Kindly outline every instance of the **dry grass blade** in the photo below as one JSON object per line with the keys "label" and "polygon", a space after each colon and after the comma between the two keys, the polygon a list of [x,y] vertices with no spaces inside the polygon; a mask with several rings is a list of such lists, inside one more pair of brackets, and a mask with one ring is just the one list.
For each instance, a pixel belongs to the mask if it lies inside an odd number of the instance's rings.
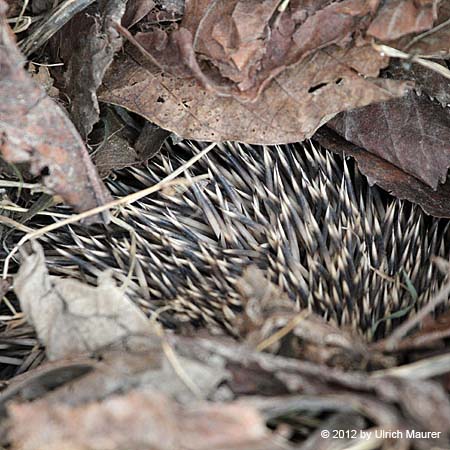
{"label": "dry grass blade", "polygon": [[301,323],[305,318],[308,315],[308,311],[304,311],[294,317],[282,328],[258,344],[256,348],[258,351],[262,351],[281,339],[287,335]]}
{"label": "dry grass blade", "polygon": [[34,230],[32,228],[28,227],[23,224],[16,221],[8,217],[0,215],[0,223],[12,228],[17,229],[26,233],[32,233]]}
{"label": "dry grass blade", "polygon": [[161,345],[164,353],[167,359],[171,365],[174,371],[180,379],[186,386],[198,399],[202,399],[202,393],[199,387],[189,376],[184,369],[179,360],[176,354],[174,349],[167,341],[164,337],[164,333],[161,327],[157,327],[158,333],[162,339]]}

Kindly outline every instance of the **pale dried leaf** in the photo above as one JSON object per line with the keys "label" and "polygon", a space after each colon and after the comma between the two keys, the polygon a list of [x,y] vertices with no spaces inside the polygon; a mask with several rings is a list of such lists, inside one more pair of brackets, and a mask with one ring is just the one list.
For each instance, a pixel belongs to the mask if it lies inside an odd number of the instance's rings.
{"label": "pale dried leaf", "polygon": [[33,241],[33,253],[25,257],[14,282],[14,289],[20,301],[21,307],[28,321],[33,325],[42,344],[45,345],[48,358],[52,360],[84,352],[91,352],[132,335],[150,334],[152,330],[147,318],[124,294],[115,284],[110,272],[106,272],[99,278],[97,287],[92,287],[74,279],[66,279],[49,276],[42,247]]}
{"label": "pale dried leaf", "polygon": [[171,450],[175,449],[196,450],[250,450],[285,449],[289,447],[274,439],[255,408],[238,403],[224,404],[208,404],[202,403],[188,407],[180,407],[168,398],[153,390],[136,390],[124,395],[113,396],[103,401],[74,407],[62,404],[55,404],[42,400],[29,404],[12,404],[9,408],[12,423],[10,435],[15,450],[97,450],[101,449],[116,450]]}

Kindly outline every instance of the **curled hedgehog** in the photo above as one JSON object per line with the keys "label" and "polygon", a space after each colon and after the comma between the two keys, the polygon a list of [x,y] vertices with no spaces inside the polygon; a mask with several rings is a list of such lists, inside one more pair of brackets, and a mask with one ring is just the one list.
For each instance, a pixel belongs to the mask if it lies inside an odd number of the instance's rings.
{"label": "curled hedgehog", "polygon": [[[163,191],[122,208],[119,218],[127,224],[123,228],[113,224],[110,228],[69,226],[45,236],[46,256],[53,272],[90,277],[107,268],[113,267],[119,280],[126,281],[128,295],[148,311],[165,306],[162,318],[169,326],[184,322],[206,325],[210,329],[224,329],[235,335],[233,323],[241,305],[241,297],[235,287],[245,267],[254,263],[301,308],[307,308],[340,326],[348,327],[370,340],[386,335],[398,321],[403,320],[427,302],[445,280],[429,259],[434,255],[449,257],[450,252],[446,240],[449,222],[426,216],[417,206],[393,198],[376,187],[370,187],[352,162],[319,148],[310,143],[270,147],[258,147],[233,143],[221,144],[184,173],[188,182],[168,191]],[[201,150],[200,145],[192,142],[182,142],[177,145],[165,148],[143,168],[130,168],[118,172],[106,181],[112,195],[123,196],[158,182]],[[45,224],[34,218],[33,227]],[[206,174],[208,179],[199,180],[193,177]],[[65,214],[64,206],[52,210]],[[131,265],[132,277],[127,277]]]}

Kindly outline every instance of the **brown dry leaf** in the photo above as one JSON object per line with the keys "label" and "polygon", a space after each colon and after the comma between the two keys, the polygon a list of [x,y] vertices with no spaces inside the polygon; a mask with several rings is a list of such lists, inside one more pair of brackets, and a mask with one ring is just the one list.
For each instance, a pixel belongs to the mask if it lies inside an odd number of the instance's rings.
{"label": "brown dry leaf", "polygon": [[332,120],[327,124],[347,140],[391,163],[405,172],[415,177],[435,190],[440,183],[444,183],[447,177],[447,171],[450,164],[450,115],[447,110],[429,100],[426,95],[419,95],[411,91],[407,96],[384,103],[374,104],[361,109],[345,112]]}
{"label": "brown dry leaf", "polygon": [[40,65],[38,66],[30,62],[28,67],[28,71],[35,82],[39,84],[51,98],[57,99],[59,95],[59,91],[54,85],[54,80],[51,75],[48,67]]}
{"label": "brown dry leaf", "polygon": [[46,186],[78,210],[90,209],[104,203],[108,199],[108,195],[98,176],[81,139],[61,108],[48,97],[31,79],[23,68],[23,59],[15,44],[13,36],[6,23],[5,13],[5,4],[2,0],[0,4],[0,99],[0,150],[5,160],[11,163],[30,163],[30,170],[35,175],[44,175],[43,181]]}
{"label": "brown dry leaf", "polygon": [[114,23],[119,23],[125,11],[126,0],[101,0],[75,17],[61,30],[60,34],[63,38],[60,51],[64,62],[67,68],[65,75],[68,96],[71,98],[71,117],[82,137],[86,139],[92,130],[93,126],[99,119],[99,107],[96,92],[101,84],[105,72],[112,62],[115,54],[122,46],[122,39],[114,27]]}
{"label": "brown dry leaf", "polygon": [[[450,79],[446,78],[437,72],[418,64],[410,64],[399,61],[391,61],[389,68],[385,71],[393,78],[399,80],[407,80],[414,81],[416,91],[420,94],[424,93],[429,96],[431,100],[436,100],[445,109],[450,103]],[[445,63],[443,60],[440,64]]]}
{"label": "brown dry leaf", "polygon": [[105,113],[102,118],[104,127],[100,142],[93,155],[93,160],[101,178],[105,178],[115,169],[121,169],[125,167],[131,166],[139,162],[137,152],[130,143],[130,138],[125,132],[124,124],[111,108],[107,108]]}
{"label": "brown dry leaf", "polygon": [[437,15],[437,2],[434,0],[429,0],[418,2],[415,0],[387,0],[382,6],[367,30],[368,34],[382,41],[388,41],[396,39],[404,35],[412,33],[417,33],[432,28]]}
{"label": "brown dry leaf", "polygon": [[300,141],[312,135],[317,128],[341,111],[404,95],[409,86],[408,82],[376,79],[379,69],[387,64],[387,60],[381,57],[369,46],[348,49],[333,48],[325,51],[319,51],[300,65],[287,69],[273,81],[254,103],[242,103],[230,97],[220,97],[203,89],[193,80],[181,79],[153,68],[145,68],[132,58],[125,55],[115,61],[106,75],[99,93],[99,100],[118,105],[143,116],[152,122],[185,138],[208,141],[232,140],[258,144],[275,144]]}
{"label": "brown dry leaf", "polygon": [[326,148],[339,154],[353,157],[357,162],[360,171],[367,177],[369,184],[376,184],[390,193],[400,199],[405,199],[413,203],[419,204],[425,212],[433,216],[450,218],[450,204],[448,200],[450,197],[450,182],[440,185],[438,189],[434,190],[414,177],[404,172],[394,165],[371,153],[367,152],[344,139],[326,126],[320,129],[313,138]]}
{"label": "brown dry leaf", "polygon": [[112,134],[95,154],[94,161],[101,178],[107,178],[113,169],[122,169],[126,167],[133,166],[139,162],[136,150],[132,147],[131,147],[126,139],[120,136]]}
{"label": "brown dry leaf", "polygon": [[116,450],[171,450],[175,449],[196,450],[248,450],[285,449],[290,448],[273,437],[255,408],[237,403],[219,405],[201,403],[187,407],[181,407],[168,398],[153,390],[135,390],[123,395],[112,396],[100,402],[93,402],[73,407],[62,404],[55,404],[42,400],[29,404],[11,404],[8,409],[11,418],[10,437],[13,443],[13,448],[19,450],[97,450],[101,449]]}
{"label": "brown dry leaf", "polygon": [[159,152],[165,140],[170,136],[170,132],[159,127],[149,122],[146,122],[135,144],[135,149],[138,157],[138,161],[142,162],[147,160],[151,158]]}
{"label": "brown dry leaf", "polygon": [[21,308],[30,324],[34,327],[41,343],[45,345],[48,358],[52,360],[86,352],[91,352],[117,342],[129,336],[149,335],[153,332],[150,322],[137,306],[133,304],[115,284],[110,272],[106,272],[99,278],[97,287],[92,287],[74,279],[49,277],[42,248],[36,241],[32,243],[33,252],[25,257],[14,281],[14,289],[20,301]]}
{"label": "brown dry leaf", "polygon": [[[379,0],[346,0],[328,5],[324,2],[289,2],[283,11],[278,10],[280,0],[232,0],[227,2],[217,1],[191,0],[186,3],[185,15],[179,29],[171,33],[170,37],[160,30],[150,31],[151,39],[145,34],[138,34],[138,38],[160,67],[166,67],[171,74],[179,74],[179,67],[175,73],[168,63],[168,54],[177,55],[180,63],[184,63],[185,75],[193,75],[203,87],[214,92],[220,96],[231,96],[241,101],[255,101],[261,92],[270,81],[288,67],[303,60],[312,53],[323,48],[346,43],[356,36],[366,27],[371,15],[377,8]],[[206,68],[199,60],[206,60],[216,68]],[[155,40],[157,35],[159,42]]]}
{"label": "brown dry leaf", "polygon": [[164,142],[171,133],[153,124],[146,122],[134,144],[129,143],[133,140],[127,133],[124,124],[112,110],[108,108],[103,118],[105,126],[104,132],[107,133],[103,138],[93,157],[93,159],[99,173],[100,177],[105,178],[115,169],[119,169],[140,164],[146,161],[158,153]]}
{"label": "brown dry leaf", "polygon": [[144,18],[148,14],[150,13],[155,6],[155,2],[152,0],[128,0],[126,6],[126,10],[123,16],[121,21],[122,25],[126,28],[130,28]]}
{"label": "brown dry leaf", "polygon": [[236,140],[256,144],[275,144],[298,141],[311,136],[317,128],[341,111],[401,96],[407,91],[408,83],[376,78],[380,70],[388,65],[388,59],[379,55],[370,45],[364,45],[361,34],[379,4],[378,0],[346,0],[338,3],[318,2],[290,2],[284,11],[278,11],[279,0],[226,2],[203,0],[186,1],[186,9],[180,28],[169,34],[158,28],[135,36],[154,65],[146,69],[136,62],[135,56],[117,60],[106,76],[99,95],[102,100],[122,106],[185,138],[200,140]]}

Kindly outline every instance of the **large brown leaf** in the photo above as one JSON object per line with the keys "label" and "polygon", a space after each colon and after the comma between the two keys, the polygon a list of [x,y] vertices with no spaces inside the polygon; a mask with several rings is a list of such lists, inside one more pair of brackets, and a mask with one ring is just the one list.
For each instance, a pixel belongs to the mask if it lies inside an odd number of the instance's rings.
{"label": "large brown leaf", "polygon": [[[173,74],[180,75],[180,66],[184,67],[184,76],[193,76],[206,88],[221,96],[231,96],[242,101],[255,101],[271,80],[291,65],[301,62],[310,54],[334,44],[341,46],[357,38],[370,21],[371,16],[376,10],[379,0],[346,0],[330,4],[326,2],[290,1],[282,12],[279,8],[279,0],[233,0],[225,2],[220,0],[187,0],[184,18],[179,28],[168,35],[157,28],[147,33],[138,34],[137,38],[152,56],[153,62]],[[174,56],[179,60],[173,65]],[[206,59],[210,64],[202,64]]]}
{"label": "large brown leaf", "polygon": [[426,95],[421,95],[411,92],[405,97],[343,113],[331,121],[329,125],[346,139],[393,164],[408,174],[412,175],[435,190],[440,183],[446,182],[447,170],[450,165],[450,115],[447,110],[429,100]]}
{"label": "large brown leaf", "polygon": [[275,144],[300,141],[312,135],[317,128],[341,111],[404,95],[409,83],[377,79],[378,70],[387,64],[387,60],[382,57],[369,46],[347,49],[331,48],[319,51],[301,64],[291,67],[278,76],[258,98],[254,103],[242,103],[231,97],[217,97],[214,92],[204,90],[195,80],[178,78],[146,64],[125,55],[116,61],[106,75],[99,96],[100,100],[122,106],[185,138],[210,141],[234,140],[257,144]]}

